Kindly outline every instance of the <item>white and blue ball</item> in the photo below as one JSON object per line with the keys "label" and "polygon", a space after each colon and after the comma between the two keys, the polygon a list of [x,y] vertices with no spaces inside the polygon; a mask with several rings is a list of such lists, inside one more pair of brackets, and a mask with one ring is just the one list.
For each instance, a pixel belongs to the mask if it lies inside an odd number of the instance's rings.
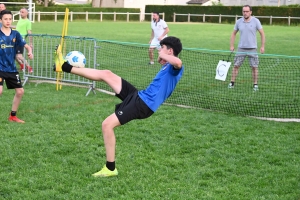
{"label": "white and blue ball", "polygon": [[68,63],[74,67],[82,68],[85,67],[86,62],[86,58],[85,58],[84,54],[78,51],[72,51],[68,53],[65,58]]}

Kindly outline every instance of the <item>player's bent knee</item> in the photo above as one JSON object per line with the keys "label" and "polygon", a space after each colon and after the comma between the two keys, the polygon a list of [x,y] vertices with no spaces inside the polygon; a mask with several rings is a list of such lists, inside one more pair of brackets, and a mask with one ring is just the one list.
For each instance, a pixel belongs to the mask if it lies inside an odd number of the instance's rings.
{"label": "player's bent knee", "polygon": [[110,121],[106,119],[106,121],[105,119],[102,123],[102,129],[103,133],[105,133],[109,130],[112,130],[114,128],[110,122],[108,122]]}
{"label": "player's bent knee", "polygon": [[105,119],[102,123],[102,129],[103,133],[105,133],[110,130],[111,130],[120,125],[121,125],[118,118],[117,118],[115,114],[113,114],[111,115]]}
{"label": "player's bent knee", "polygon": [[22,88],[17,88],[16,91],[16,96],[21,97],[24,95],[24,89]]}
{"label": "player's bent knee", "polygon": [[24,59],[22,54],[16,54],[16,59],[18,62],[22,62]]}

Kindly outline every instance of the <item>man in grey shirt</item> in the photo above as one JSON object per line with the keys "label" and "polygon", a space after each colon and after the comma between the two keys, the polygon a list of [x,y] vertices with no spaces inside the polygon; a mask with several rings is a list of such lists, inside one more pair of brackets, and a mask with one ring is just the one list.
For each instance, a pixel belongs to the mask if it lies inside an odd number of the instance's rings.
{"label": "man in grey shirt", "polygon": [[254,91],[258,90],[257,80],[258,82],[258,66],[259,62],[257,52],[257,46],[256,31],[259,31],[261,38],[261,44],[260,53],[264,53],[265,37],[263,29],[261,24],[259,20],[251,15],[252,13],[252,9],[250,5],[245,5],[242,10],[243,14],[243,17],[236,21],[233,32],[231,36],[230,43],[230,50],[234,52],[234,43],[237,32],[240,31],[240,40],[238,46],[238,51],[234,59],[234,67],[232,73],[231,82],[228,86],[228,88],[234,88],[235,79],[238,73],[239,68],[242,64],[246,56],[248,56],[250,67],[252,68],[253,86]]}

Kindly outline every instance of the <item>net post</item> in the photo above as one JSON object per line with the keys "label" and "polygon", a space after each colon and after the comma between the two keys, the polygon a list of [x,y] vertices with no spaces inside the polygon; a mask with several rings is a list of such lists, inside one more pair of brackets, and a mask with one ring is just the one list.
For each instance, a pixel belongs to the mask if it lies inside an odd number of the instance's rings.
{"label": "net post", "polygon": [[190,13],[188,13],[188,22],[190,22]]}
{"label": "net post", "polygon": [[165,20],[165,13],[163,11],[162,15],[162,19]]}
{"label": "net post", "polygon": [[72,23],[73,19],[73,11],[71,11],[70,14],[70,20]]}
{"label": "net post", "polygon": [[[94,53],[93,57],[94,67],[93,65],[94,69],[97,69],[98,64],[97,63],[96,56],[97,58],[97,49],[101,47],[97,46],[97,43],[95,39],[94,41]],[[86,94],[87,97],[92,90],[94,94],[96,94],[95,90],[96,86],[96,81],[92,81],[92,84],[90,84],[90,87]]]}
{"label": "net post", "polygon": [[142,20],[142,10],[140,10],[139,21],[140,23]]}
{"label": "net post", "polygon": [[173,16],[173,22],[176,22],[176,13],[174,11]]}
{"label": "net post", "polygon": [[290,26],[291,17],[289,15],[288,20],[288,26]]}
{"label": "net post", "polygon": [[34,23],[35,21],[35,3],[31,4],[33,5],[33,9],[31,10],[33,10],[32,15],[33,13],[33,19],[32,19]]}
{"label": "net post", "polygon": [[88,23],[88,11],[86,11],[86,20]]}
{"label": "net post", "polygon": [[116,12],[114,12],[114,21],[116,21]]}
{"label": "net post", "polygon": [[[68,25],[69,10],[70,9],[66,8],[65,13],[63,26],[61,38],[60,43],[57,48],[55,58],[55,65],[59,65],[61,69],[61,67],[63,63],[60,63],[63,61],[62,54],[65,53],[66,46],[65,43],[65,36],[67,35]],[[57,71],[56,82],[56,90],[61,90],[62,88],[61,79],[62,81],[63,76],[63,72],[61,71]]]}
{"label": "net post", "polygon": [[205,14],[203,14],[203,24],[205,21]]}
{"label": "net post", "polygon": [[270,25],[272,25],[272,16],[270,16]]}
{"label": "net post", "polygon": [[127,12],[127,22],[129,22],[129,12]]}
{"label": "net post", "polygon": [[236,14],[235,19],[235,23],[237,21],[237,17],[238,17]]}
{"label": "net post", "polygon": [[29,6],[28,11],[29,9],[29,20],[32,21],[33,21],[32,16],[33,12],[32,11],[32,0],[29,0],[28,2]]}
{"label": "net post", "polygon": [[38,22],[40,22],[40,11],[38,11]]}
{"label": "net post", "polygon": [[221,17],[222,15],[220,13],[219,18],[219,23],[221,23]]}
{"label": "net post", "polygon": [[102,22],[103,16],[102,10],[100,13],[100,22]]}
{"label": "net post", "polygon": [[57,11],[55,11],[54,20],[56,23],[57,21]]}

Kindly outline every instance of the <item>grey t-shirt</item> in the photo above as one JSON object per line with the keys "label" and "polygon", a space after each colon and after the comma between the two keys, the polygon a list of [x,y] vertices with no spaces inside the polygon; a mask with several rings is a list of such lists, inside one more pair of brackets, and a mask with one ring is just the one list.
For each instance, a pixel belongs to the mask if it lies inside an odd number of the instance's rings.
{"label": "grey t-shirt", "polygon": [[238,46],[240,48],[257,48],[257,42],[256,35],[256,31],[262,29],[262,26],[260,22],[257,18],[251,16],[251,17],[250,21],[246,22],[245,23],[244,18],[242,18],[238,19],[234,27],[234,30],[239,31],[240,31],[240,40]]}

